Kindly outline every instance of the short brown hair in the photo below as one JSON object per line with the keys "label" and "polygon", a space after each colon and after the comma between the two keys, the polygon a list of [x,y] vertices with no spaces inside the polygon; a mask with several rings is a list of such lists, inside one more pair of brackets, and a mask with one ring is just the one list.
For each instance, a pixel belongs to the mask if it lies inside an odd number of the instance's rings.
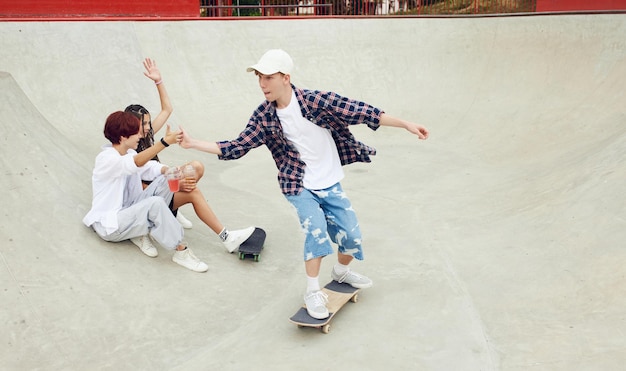
{"label": "short brown hair", "polygon": [[116,111],[108,116],[104,128],[104,136],[113,144],[119,144],[122,137],[129,137],[138,133],[139,133],[141,121],[133,114],[128,112]]}

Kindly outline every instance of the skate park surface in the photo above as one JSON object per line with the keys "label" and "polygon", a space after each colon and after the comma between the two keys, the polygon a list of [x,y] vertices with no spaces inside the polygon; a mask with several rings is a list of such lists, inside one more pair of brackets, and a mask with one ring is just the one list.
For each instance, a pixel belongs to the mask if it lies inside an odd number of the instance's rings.
{"label": "skate park surface", "polygon": [[[621,14],[566,15],[470,18],[254,20],[242,21],[132,21],[0,22],[0,116],[4,199],[0,227],[0,357],[3,370],[542,370],[619,370],[626,360],[625,196],[626,112],[626,17]],[[360,219],[366,260],[352,264],[355,270],[372,278],[375,286],[361,292],[358,303],[348,303],[334,319],[330,333],[298,328],[287,320],[301,305],[306,283],[302,261],[302,240],[295,214],[279,191],[274,164],[267,148],[256,149],[238,161],[219,161],[216,156],[172,146],[160,153],[161,161],[172,166],[197,158],[207,169],[199,187],[224,224],[233,229],[255,225],[267,230],[265,249],[258,263],[229,254],[188,205],[181,210],[195,225],[185,236],[194,253],[209,265],[208,273],[193,273],[171,262],[171,253],[159,247],[159,256],[151,260],[129,242],[107,243],[80,222],[91,205],[91,168],[104,140],[102,130],[107,114],[138,102],[154,113],[160,109],[155,85],[143,75],[142,58],[152,57],[160,68],[174,108],[170,123],[183,126],[192,136],[208,140],[234,139],[263,98],[254,75],[244,70],[269,48],[284,48],[297,64],[291,80],[297,87],[328,90],[370,103],[393,115],[424,124],[432,134],[423,142],[402,129],[353,127],[355,137],[379,151],[370,164],[347,165],[343,185]],[[319,280],[328,281],[335,255],[325,258]]]}

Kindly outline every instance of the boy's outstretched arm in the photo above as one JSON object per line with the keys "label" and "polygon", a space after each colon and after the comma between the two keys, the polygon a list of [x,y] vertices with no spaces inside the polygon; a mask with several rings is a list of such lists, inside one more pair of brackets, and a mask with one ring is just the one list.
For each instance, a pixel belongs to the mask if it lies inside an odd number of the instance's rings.
{"label": "boy's outstretched arm", "polygon": [[181,126],[180,128],[182,135],[182,139],[179,144],[182,148],[189,149],[193,149],[201,151],[218,155],[222,153],[219,147],[216,142],[212,142],[195,139],[190,136]]}
{"label": "boy's outstretched arm", "polygon": [[380,126],[386,126],[404,128],[408,131],[416,135],[421,139],[424,140],[428,138],[429,132],[424,126],[404,120],[391,116],[385,113],[380,116]]}

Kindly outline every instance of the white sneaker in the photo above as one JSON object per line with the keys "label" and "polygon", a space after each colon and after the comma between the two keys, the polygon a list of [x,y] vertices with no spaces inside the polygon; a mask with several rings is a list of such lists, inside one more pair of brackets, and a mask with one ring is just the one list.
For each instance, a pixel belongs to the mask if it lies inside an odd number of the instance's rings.
{"label": "white sneaker", "polygon": [[371,287],[373,284],[372,280],[367,277],[357,273],[349,269],[342,275],[337,274],[333,268],[331,275],[332,279],[340,283],[345,283],[350,285],[355,288],[363,289]]}
{"label": "white sneaker", "polygon": [[184,229],[191,229],[193,226],[192,222],[187,219],[179,210],[177,213],[176,218],[180,224],[181,224]]}
{"label": "white sneaker", "polygon": [[255,229],[256,228],[252,226],[245,229],[239,230],[229,231],[227,239],[223,242],[225,246],[229,253],[233,252],[245,241],[251,236]]}
{"label": "white sneaker", "polygon": [[328,301],[328,297],[323,291],[320,290],[307,293],[304,297],[305,304],[308,315],[316,319],[326,319],[329,315],[328,309],[326,308],[326,304]]}
{"label": "white sneaker", "polygon": [[172,260],[176,263],[186,268],[196,272],[206,272],[208,269],[208,265],[198,259],[188,246],[185,250],[175,250]]}
{"label": "white sneaker", "polygon": [[156,248],[152,243],[148,235],[132,238],[130,239],[132,243],[139,247],[142,252],[146,255],[150,257],[156,257],[158,256],[158,252]]}

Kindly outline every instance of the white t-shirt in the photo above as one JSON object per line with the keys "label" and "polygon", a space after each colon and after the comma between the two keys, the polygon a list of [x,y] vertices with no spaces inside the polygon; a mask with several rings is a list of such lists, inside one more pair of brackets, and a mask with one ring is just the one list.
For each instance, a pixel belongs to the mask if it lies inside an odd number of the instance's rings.
{"label": "white t-shirt", "polygon": [[142,167],[136,167],[133,157],[138,153],[130,148],[126,155],[122,155],[108,143],[97,156],[92,176],[92,186],[93,196],[91,209],[83,220],[85,225],[90,226],[95,222],[99,222],[110,234],[118,229],[117,213],[122,209],[129,206],[132,201],[143,191],[141,180],[152,180],[161,174],[162,164],[152,159]]}
{"label": "white t-shirt", "polygon": [[286,138],[295,146],[300,155],[300,159],[306,164],[303,184],[305,188],[313,190],[325,189],[342,180],[344,175],[336,146],[330,131],[315,124],[303,117],[295,94],[292,90],[292,96],[289,105],[285,108],[276,110]]}

